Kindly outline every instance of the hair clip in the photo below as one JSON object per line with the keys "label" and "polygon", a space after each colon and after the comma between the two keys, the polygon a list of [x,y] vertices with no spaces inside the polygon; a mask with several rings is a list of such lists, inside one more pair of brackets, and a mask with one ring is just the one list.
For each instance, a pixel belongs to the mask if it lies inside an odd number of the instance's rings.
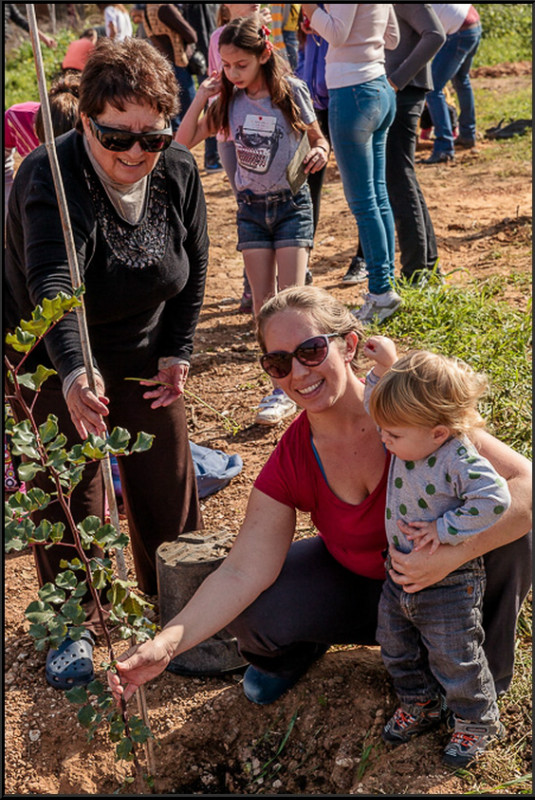
{"label": "hair clip", "polygon": [[260,29],[260,33],[266,38],[271,35],[271,31],[266,25],[262,25]]}
{"label": "hair clip", "polygon": [[265,49],[270,53],[274,52],[273,51],[273,43],[269,41],[266,41],[265,44]]}

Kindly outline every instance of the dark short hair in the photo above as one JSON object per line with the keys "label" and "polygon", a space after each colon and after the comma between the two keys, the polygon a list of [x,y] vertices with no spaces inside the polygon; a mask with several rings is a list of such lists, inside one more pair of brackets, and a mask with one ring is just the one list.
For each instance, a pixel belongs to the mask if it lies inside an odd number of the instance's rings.
{"label": "dark short hair", "polygon": [[[48,93],[51,120],[53,132],[55,138],[75,127],[78,117],[78,105],[80,78],[80,72],[69,72],[55,80]],[[45,133],[41,106],[39,106],[34,123],[37,137],[41,143],[45,142]]]}
{"label": "dark short hair", "polygon": [[[150,43],[141,39],[129,37],[120,42],[106,38],[99,41],[90,55],[82,72],[79,97],[79,112],[94,117],[102,113],[107,103],[123,112],[127,103],[145,103],[169,120],[179,113],[179,88],[170,62]],[[77,130],[82,131],[81,121],[77,122]]]}

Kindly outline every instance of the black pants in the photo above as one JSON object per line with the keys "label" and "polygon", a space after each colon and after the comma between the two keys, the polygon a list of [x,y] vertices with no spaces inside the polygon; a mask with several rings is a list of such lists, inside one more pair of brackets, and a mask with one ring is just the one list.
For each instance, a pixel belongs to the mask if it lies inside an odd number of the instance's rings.
{"label": "black pants", "polygon": [[397,108],[395,118],[389,130],[387,142],[386,174],[388,193],[394,216],[400,254],[401,275],[409,279],[416,273],[423,270],[432,270],[436,263],[438,255],[434,229],[415,171],[415,156],[419,121],[425,102],[425,90],[410,86],[398,92],[396,96]]}
{"label": "black pants", "polygon": [[[293,542],[281,573],[274,584],[261,594],[226,630],[237,638],[240,651],[245,659],[262,671],[282,677],[289,677],[312,661],[317,651],[316,644],[377,644],[375,637],[378,604],[383,582],[360,577],[341,566],[329,553],[319,537]],[[516,623],[520,607],[531,586],[531,533],[486,555],[485,562],[487,581],[483,607],[484,647],[498,694],[508,690],[513,674]]]}

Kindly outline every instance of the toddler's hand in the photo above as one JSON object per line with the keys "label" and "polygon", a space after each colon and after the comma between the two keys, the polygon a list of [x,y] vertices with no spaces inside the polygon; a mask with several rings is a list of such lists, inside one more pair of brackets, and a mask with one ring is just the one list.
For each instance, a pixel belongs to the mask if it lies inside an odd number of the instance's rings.
{"label": "toddler's hand", "polygon": [[426,545],[430,544],[429,556],[438,550],[440,543],[436,521],[430,521],[428,522],[412,522],[407,524],[411,532],[406,534],[408,539],[414,542],[414,552],[423,549]]}
{"label": "toddler's hand", "polygon": [[394,364],[398,357],[396,347],[393,341],[385,336],[376,335],[371,337],[365,342],[363,350],[365,356],[376,362],[378,366],[382,367],[384,372]]}

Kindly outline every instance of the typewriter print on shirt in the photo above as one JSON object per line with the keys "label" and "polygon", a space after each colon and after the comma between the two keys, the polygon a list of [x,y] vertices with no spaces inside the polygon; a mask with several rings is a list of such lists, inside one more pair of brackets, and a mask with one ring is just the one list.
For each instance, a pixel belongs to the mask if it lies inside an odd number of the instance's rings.
{"label": "typewriter print on shirt", "polygon": [[276,117],[247,114],[244,124],[238,128],[235,135],[236,154],[239,165],[245,170],[265,175],[271,165],[279,146],[279,142],[283,135],[283,131],[278,127]]}

